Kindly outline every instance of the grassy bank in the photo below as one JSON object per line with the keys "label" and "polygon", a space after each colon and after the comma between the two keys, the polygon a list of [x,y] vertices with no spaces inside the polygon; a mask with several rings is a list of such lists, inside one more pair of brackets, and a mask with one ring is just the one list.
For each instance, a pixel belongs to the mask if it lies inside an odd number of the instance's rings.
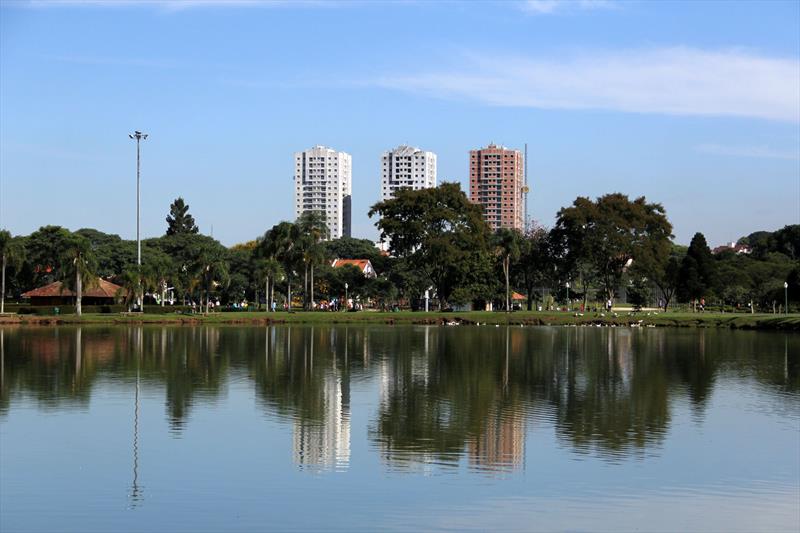
{"label": "grassy bank", "polygon": [[159,314],[130,315],[118,314],[97,314],[46,316],[24,315],[10,315],[0,316],[0,325],[112,324],[266,324],[274,323],[319,324],[438,324],[535,325],[593,325],[647,327],[717,327],[739,329],[783,330],[800,331],[800,314],[783,315],[765,314],[693,313],[622,313],[603,316],[598,313],[590,313],[580,316],[567,312],[516,312],[509,314],[498,312],[455,312],[451,313],[391,312],[373,312],[367,311],[354,313],[306,312],[270,312],[214,313],[207,315]]}

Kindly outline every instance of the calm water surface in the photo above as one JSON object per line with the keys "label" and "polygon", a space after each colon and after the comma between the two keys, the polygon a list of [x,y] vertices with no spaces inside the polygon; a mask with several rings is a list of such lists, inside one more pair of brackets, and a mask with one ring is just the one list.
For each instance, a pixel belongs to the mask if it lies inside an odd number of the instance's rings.
{"label": "calm water surface", "polygon": [[714,330],[567,328],[281,326],[277,327],[115,327],[0,329],[0,531],[67,531],[372,530],[687,530],[798,531],[800,524],[800,335]]}

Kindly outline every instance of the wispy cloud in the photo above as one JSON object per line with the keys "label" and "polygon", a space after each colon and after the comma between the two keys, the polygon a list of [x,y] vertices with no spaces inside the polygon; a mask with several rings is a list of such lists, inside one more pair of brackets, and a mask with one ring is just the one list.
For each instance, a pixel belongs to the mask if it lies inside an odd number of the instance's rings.
{"label": "wispy cloud", "polygon": [[736,49],[717,51],[678,47],[672,48],[584,53],[558,60],[515,57],[499,54],[468,56],[465,62],[455,67],[441,67],[405,76],[388,75],[372,81],[379,86],[447,98],[474,100],[492,105],[553,109],[590,109],[663,114],[747,117],[781,121],[800,122],[800,60],[768,57]]}
{"label": "wispy cloud", "polygon": [[535,15],[547,15],[565,11],[576,10],[613,9],[619,8],[619,3],[611,0],[524,0],[518,4],[524,12]]}
{"label": "wispy cloud", "polygon": [[781,150],[762,145],[756,146],[735,146],[715,144],[703,144],[696,147],[696,151],[709,154],[739,157],[761,158],[791,160],[800,160],[800,150]]}

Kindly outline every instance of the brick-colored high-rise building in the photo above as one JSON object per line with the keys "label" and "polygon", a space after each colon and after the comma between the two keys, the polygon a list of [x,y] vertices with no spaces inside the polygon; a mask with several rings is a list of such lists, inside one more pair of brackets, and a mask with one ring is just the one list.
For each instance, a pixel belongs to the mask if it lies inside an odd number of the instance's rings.
{"label": "brick-colored high-rise building", "polygon": [[509,228],[523,231],[525,223],[524,202],[524,162],[522,152],[491,144],[484,148],[470,151],[470,200],[483,206],[484,218],[493,230],[501,228]]}

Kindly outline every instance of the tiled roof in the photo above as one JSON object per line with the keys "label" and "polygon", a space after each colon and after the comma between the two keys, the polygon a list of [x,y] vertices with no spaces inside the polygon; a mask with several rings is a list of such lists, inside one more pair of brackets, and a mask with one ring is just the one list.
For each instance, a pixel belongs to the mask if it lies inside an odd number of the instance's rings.
{"label": "tiled roof", "polygon": [[511,295],[511,299],[514,300],[526,300],[526,296],[519,293],[515,291],[512,291]]}
{"label": "tiled roof", "polygon": [[[68,297],[75,296],[75,292],[67,288],[63,288],[62,282],[58,281],[42,287],[37,288],[22,294],[22,298],[41,297]],[[97,284],[90,287],[83,286],[82,297],[103,297],[114,298],[121,287],[115,284],[98,277]]]}
{"label": "tiled roof", "polygon": [[370,262],[368,259],[334,259],[332,266],[335,268],[341,267],[345,265],[352,265],[358,267],[363,273]]}

